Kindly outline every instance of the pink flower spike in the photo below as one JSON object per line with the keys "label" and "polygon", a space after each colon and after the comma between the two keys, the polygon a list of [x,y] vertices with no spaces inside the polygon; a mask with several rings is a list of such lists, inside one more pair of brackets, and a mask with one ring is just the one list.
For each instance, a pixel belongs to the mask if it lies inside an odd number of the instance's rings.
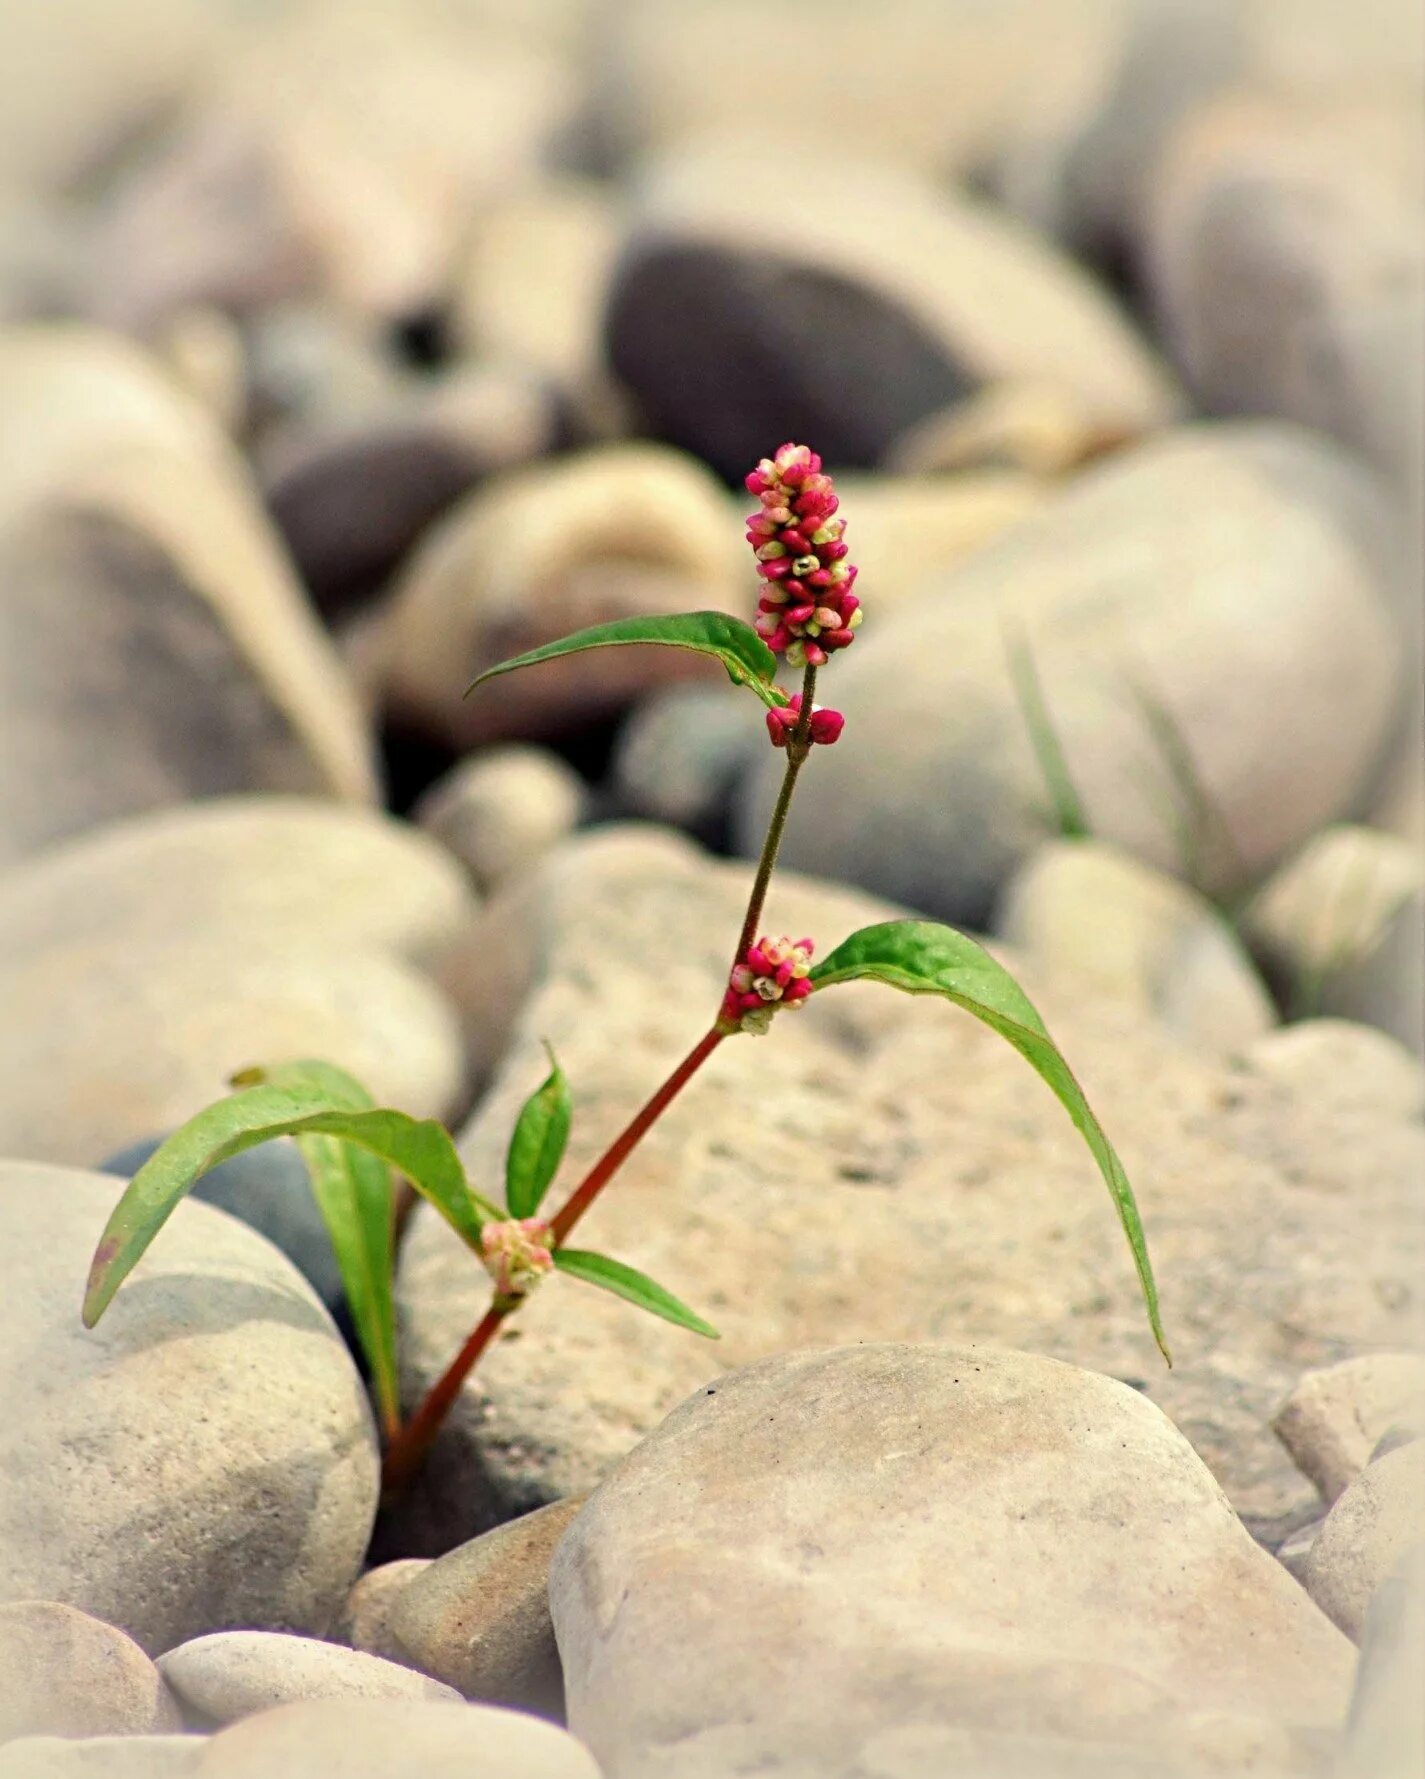
{"label": "pink flower spike", "polygon": [[785,653],[792,665],[823,665],[828,657],[825,636],[835,634],[837,648],[847,647],[859,601],[848,603],[856,571],[847,559],[843,519],[836,517],[840,505],[831,478],[823,472],[821,457],[807,447],[788,440],[747,474],[744,485],[759,499],[759,509],[747,517],[747,540],[758,560],[758,572],[765,581],[779,583],[793,603],[776,634],[760,630],[775,652]]}

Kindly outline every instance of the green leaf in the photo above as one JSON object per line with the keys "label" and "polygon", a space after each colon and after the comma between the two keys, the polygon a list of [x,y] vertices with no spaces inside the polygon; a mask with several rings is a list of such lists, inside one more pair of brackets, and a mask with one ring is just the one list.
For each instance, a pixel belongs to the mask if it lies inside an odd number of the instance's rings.
{"label": "green leaf", "polygon": [[636,1269],[596,1252],[558,1248],[553,1255],[555,1267],[571,1276],[601,1287],[670,1322],[711,1339],[720,1339],[718,1331],[662,1287]]}
{"label": "green leaf", "polygon": [[632,644],[659,644],[705,653],[719,660],[734,683],[748,686],[770,709],[786,706],[790,700],[773,682],[776,669],[776,657],[749,624],[719,611],[697,612],[630,618],[593,626],[498,664],[478,676],[469,690],[498,675],[589,649]]}
{"label": "green leaf", "polygon": [[[306,1166],[313,1194],[328,1232],[359,1341],[369,1367],[378,1416],[388,1438],[399,1425],[399,1390],[393,1286],[396,1199],[391,1171],[385,1160],[334,1136],[309,1134],[293,1138]],[[374,1098],[348,1073],[328,1063],[304,1062],[245,1072],[243,1080],[297,1090],[306,1087],[325,1092],[331,1103],[372,1110]]]}
{"label": "green leaf", "polygon": [[866,927],[850,936],[810,973],[817,990],[858,978],[879,981],[912,994],[938,994],[964,1008],[1000,1034],[1035,1068],[1064,1106],[1092,1152],[1112,1196],[1134,1260],[1154,1337],[1165,1359],[1172,1364],[1160,1318],[1158,1297],[1138,1209],[1123,1166],[1037,1011],[1010,974],[981,947],[962,933],[936,923],[902,920]]}
{"label": "green leaf", "polygon": [[354,1109],[347,1103],[333,1104],[332,1090],[308,1079],[291,1088],[269,1084],[250,1086],[205,1109],[171,1135],[131,1180],[108,1222],[93,1259],[83,1307],[84,1323],[92,1327],[178,1203],[198,1178],[222,1161],[280,1135],[328,1135],[354,1143],[398,1169],[470,1245],[478,1249],[482,1224],[504,1214],[470,1189],[450,1135],[434,1120],[418,1120],[390,1109]]}
{"label": "green leaf", "polygon": [[1046,702],[1037,666],[1026,635],[1022,634],[1006,643],[1010,677],[1028,735],[1052,803],[1060,833],[1064,838],[1084,838],[1090,834],[1089,824]]}
{"label": "green leaf", "polygon": [[567,1143],[572,1119],[572,1102],[567,1082],[551,1048],[546,1045],[552,1071],[543,1084],[524,1104],[512,1134],[506,1160],[506,1201],[510,1217],[520,1219],[533,1217],[557,1171]]}

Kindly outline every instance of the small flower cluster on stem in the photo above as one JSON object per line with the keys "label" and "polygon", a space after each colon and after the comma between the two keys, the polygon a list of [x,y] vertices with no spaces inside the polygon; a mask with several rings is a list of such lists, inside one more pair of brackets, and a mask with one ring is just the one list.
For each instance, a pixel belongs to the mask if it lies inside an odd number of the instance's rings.
{"label": "small flower cluster on stem", "polygon": [[851,645],[862,617],[860,601],[852,591],[857,571],[848,561],[843,519],[836,516],[839,503],[830,477],[822,472],[822,459],[805,446],[787,442],[746,477],[745,487],[759,498],[760,508],[748,517],[747,539],[753,547],[764,586],[754,627],[775,653],[784,653],[790,665],[823,666],[831,653]]}
{"label": "small flower cluster on stem", "polygon": [[779,939],[761,938],[747,948],[732,969],[719,1014],[718,1028],[757,1035],[765,1034],[776,1011],[798,1007],[812,991],[809,976],[814,946],[810,938],[793,941],[785,937]]}

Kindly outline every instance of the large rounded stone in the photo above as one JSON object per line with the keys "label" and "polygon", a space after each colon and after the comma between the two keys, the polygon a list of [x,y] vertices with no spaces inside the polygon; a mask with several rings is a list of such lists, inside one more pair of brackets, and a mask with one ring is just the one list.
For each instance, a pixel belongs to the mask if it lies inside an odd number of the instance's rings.
{"label": "large rounded stone", "polygon": [[549,1587],[573,1727],[620,1779],[703,1779],[739,1770],[851,1779],[885,1770],[916,1779],[962,1770],[951,1752],[970,1742],[987,1772],[1017,1771],[1039,1737],[1043,1772],[1096,1758],[1095,1772],[1221,1772],[1224,1747],[1276,1756],[1269,1770],[1310,1771],[1311,1744],[1343,1715],[1354,1662],[1350,1647],[1271,1558],[1254,1545],[1187,1441],[1156,1408],[1121,1383],[1044,1358],[960,1342],[941,1346],[882,1343],[792,1353],[725,1375],[684,1402],[598,1490],[556,1551]]}
{"label": "large rounded stone", "polygon": [[733,607],[746,580],[746,560],[734,506],[703,465],[660,445],[603,446],[494,481],[456,509],[428,538],[397,585],[383,629],[388,695],[399,712],[461,750],[493,738],[552,736],[617,713],[642,692],[690,674],[722,677],[714,665],[684,651],[663,648],[595,650],[497,680],[466,696],[471,680],[502,660],[591,624],[657,612]]}
{"label": "large rounded stone", "polygon": [[334,1327],[295,1268],[256,1234],[207,1205],[182,1203],[93,1332],[83,1329],[77,1309],[91,1255],[118,1194],[110,1177],[27,1163],[0,1165],[0,1402],[0,1466],[9,1481],[0,1504],[0,1599],[62,1600],[121,1628],[151,1653],[210,1630],[253,1624],[300,1631],[324,1630],[359,1569],[374,1515],[378,1482],[375,1437],[365,1392]]}
{"label": "large rounded stone", "polygon": [[321,1700],[287,1706],[250,1717],[212,1737],[198,1769],[200,1779],[331,1779],[338,1772],[342,1779],[510,1779],[600,1779],[600,1770],[582,1745],[559,1728],[535,1718],[487,1706],[384,1700]]}
{"label": "large rounded stone", "polygon": [[1418,393],[1425,375],[1425,255],[1418,220],[1425,166],[1414,90],[1405,90],[1396,104],[1382,103],[1379,91],[1330,103],[1235,96],[1195,113],[1177,132],[1155,173],[1146,206],[1146,277],[1168,349],[1207,412],[1279,414],[1331,433],[1378,463],[1404,492],[1416,490],[1425,462],[1425,430]]}
{"label": "large rounded stone", "polygon": [[836,192],[834,223],[816,205],[768,203],[763,149],[749,142],[704,144],[675,156],[648,174],[610,291],[607,330],[609,356],[657,435],[700,455],[727,477],[739,479],[777,440],[810,437],[834,465],[870,467],[916,422],[994,382],[1031,380],[1068,385],[1091,420],[1130,435],[1165,421],[1175,408],[1169,380],[1090,276],[1006,217],[967,197],[948,193],[905,173],[838,156],[822,141],[815,150],[821,187]]}
{"label": "large rounded stone", "polygon": [[1081,976],[1087,991],[1117,995],[1155,1013],[1165,1026],[1185,1041],[1219,1053],[1240,1049],[1276,1025],[1276,1011],[1246,952],[1218,911],[1185,885],[1108,846],[1086,839],[1051,842],[1039,849],[1009,883],[996,913],[995,932],[1048,970]]}
{"label": "large rounded stone", "polygon": [[138,817],[49,850],[0,876],[0,980],[11,1015],[0,1041],[0,1150],[86,1164],[165,1131],[220,1096],[232,1071],[250,1064],[318,1055],[346,1065],[382,1099],[426,1115],[447,1111],[461,1092],[463,1060],[452,1014],[436,987],[404,962],[434,963],[472,918],[476,899],[455,862],[427,836],[386,816],[316,800],[236,797]]}
{"label": "large rounded stone", "polygon": [[145,1735],[178,1731],[182,1726],[179,1708],[154,1663],[129,1636],[73,1607],[45,1600],[25,1600],[0,1606],[0,1743],[27,1736],[83,1737],[126,1734]]}
{"label": "large rounded stone", "polygon": [[[1008,874],[1049,830],[1046,793],[1007,661],[1006,639],[1027,638],[1064,757],[1094,834],[1216,893],[1241,889],[1362,795],[1395,720],[1402,640],[1391,613],[1393,520],[1373,483],[1332,447],[1288,428],[1243,424],[1181,430],[1108,461],[880,622],[869,586],[864,630],[834,674],[835,702],[848,716],[840,753],[855,748],[855,770],[806,774],[783,850],[788,863],[845,877],[939,915],[980,921]],[[764,755],[740,800],[739,845],[757,849],[781,768]]]}
{"label": "large rounded stone", "polygon": [[[858,984],[819,994],[765,1039],[725,1043],[649,1135],[587,1220],[587,1243],[645,1269],[721,1328],[719,1346],[649,1321],[626,1304],[564,1278],[550,1280],[481,1363],[409,1504],[413,1550],[437,1552],[511,1513],[592,1487],[682,1397],[719,1371],[807,1341],[981,1339],[1025,1345],[1140,1383],[1183,1429],[1255,1531],[1272,1543],[1319,1512],[1319,1498],[1270,1431],[1270,1418],[1305,1369],[1364,1351],[1407,1348],[1417,1340],[1425,1130],[1396,1116],[1320,1105],[1249,1069],[1186,1050],[1141,1011],[1011,958],[1116,1143],[1139,1196],[1176,1363],[1168,1373],[1154,1354],[1122,1236],[1092,1162],[1062,1109],[1010,1048],[975,1020],[937,1001]],[[554,1043],[575,1094],[576,1119],[555,1205],[695,1040],[716,1006],[750,885],[750,868],[717,863],[685,842],[647,828],[602,828],[568,843],[473,929],[458,989],[481,1065],[495,1065],[489,1092],[461,1140],[472,1179],[497,1185],[517,1108],[548,1071],[540,1039]],[[422,1205],[407,1230],[398,1276],[406,1389],[412,1399],[443,1370],[488,1302],[488,1286],[462,1244]],[[784,873],[772,888],[766,930],[812,934],[823,952],[855,928],[905,911],[828,883]]]}
{"label": "large rounded stone", "polygon": [[334,1643],[268,1631],[237,1630],[213,1633],[182,1643],[159,1657],[158,1667],[169,1685],[195,1720],[221,1725],[282,1705],[316,1699],[419,1699],[458,1702],[460,1695],[452,1689],[396,1663]]}
{"label": "large rounded stone", "polygon": [[109,817],[201,795],[250,788],[336,792],[359,801],[374,794],[369,741],[352,695],[263,513],[245,469],[212,419],[127,343],[78,327],[15,328],[0,346],[0,547],[6,559],[0,621],[4,724],[0,784],[0,858],[10,858]]}
{"label": "large rounded stone", "polygon": [[20,952],[40,949],[83,929],[92,944],[127,943],[210,928],[388,951],[417,962],[430,962],[460,935],[477,906],[467,878],[442,847],[413,826],[374,811],[353,809],[326,800],[272,797],[219,798],[116,823],[25,862],[0,876],[0,949]]}

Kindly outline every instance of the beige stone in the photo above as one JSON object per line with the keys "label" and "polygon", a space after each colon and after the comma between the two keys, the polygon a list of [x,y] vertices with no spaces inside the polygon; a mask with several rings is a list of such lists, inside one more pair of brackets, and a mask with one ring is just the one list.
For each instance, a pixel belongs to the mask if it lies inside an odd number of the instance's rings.
{"label": "beige stone", "polygon": [[[739,1770],[860,1779],[905,1728],[976,1737],[988,1772],[995,1743],[1086,1744],[1116,1772],[1135,1754],[1144,1772],[1242,1771],[1224,1753],[1275,1755],[1267,1770],[1307,1772],[1311,1741],[1334,1729],[1344,1710],[1354,1664],[1352,1648],[1247,1534],[1187,1441],[1152,1404],[1118,1382],[1040,1357],[956,1340],[942,1345],[882,1343],[794,1351],[719,1377],[680,1405],[597,1491],[555,1554],[550,1591],[573,1727],[611,1770],[630,1779],[700,1779]],[[887,1767],[920,1778],[957,1769],[922,1761]]]}
{"label": "beige stone", "polygon": [[1345,1116],[1363,1112],[1411,1119],[1420,1117],[1425,1107],[1425,1072],[1420,1059],[1395,1039],[1373,1027],[1342,1019],[1318,1018],[1297,1021],[1269,1033],[1248,1048],[1248,1058],[1255,1072],[1274,1078],[1300,1096],[1336,1106]]}
{"label": "beige stone", "polygon": [[591,624],[656,612],[728,608],[745,597],[746,567],[735,506],[707,470],[682,454],[657,444],[603,446],[491,481],[433,530],[396,587],[384,630],[389,697],[411,717],[459,748],[506,736],[549,736],[619,710],[644,691],[671,680],[721,671],[681,649],[595,650],[489,683],[467,698],[470,681],[497,662]]}
{"label": "beige stone", "polygon": [[0,528],[55,500],[108,518],[145,537],[228,636],[298,736],[324,786],[349,799],[370,800],[375,792],[368,738],[338,664],[310,611],[233,446],[202,407],[165,378],[137,347],[110,335],[75,324],[12,329],[0,345]]}
{"label": "beige stone", "polygon": [[159,1671],[192,1716],[218,1726],[287,1704],[319,1699],[399,1699],[456,1702],[460,1696],[454,1690],[394,1662],[320,1639],[259,1630],[220,1631],[184,1642],[159,1657]]}
{"label": "beige stone", "polygon": [[1372,1598],[1420,1538],[1425,1522],[1425,1439],[1415,1439],[1370,1463],[1338,1498],[1313,1545],[1303,1573],[1304,1586],[1323,1611],[1352,1638],[1359,1641]]}
{"label": "beige stone", "polygon": [[561,1729],[531,1717],[486,1706],[385,1700],[322,1700],[283,1707],[249,1717],[210,1739],[197,1771],[201,1779],[327,1779],[339,1772],[342,1779],[482,1779],[519,1773],[521,1779],[599,1779],[599,1768],[581,1744]]}
{"label": "beige stone", "polygon": [[[1270,1430],[1270,1417],[1306,1368],[1355,1352],[1416,1344],[1425,1132],[1394,1117],[1355,1121],[1285,1093],[1276,1082],[1183,1049],[1144,1014],[1012,960],[1120,1151],[1139,1198],[1176,1363],[1168,1373],[1154,1353],[1122,1235],[1094,1165],[1061,1108],[1008,1045],[958,1009],[866,984],[838,987],[756,1039],[728,1040],[647,1138],[578,1238],[646,1270],[722,1330],[718,1346],[650,1320],[605,1294],[561,1277],[545,1285],[473,1377],[408,1511],[434,1511],[447,1545],[515,1512],[591,1487],[681,1398],[720,1371],[808,1341],[974,1339],[1014,1342],[1140,1383],[1184,1431],[1252,1527],[1274,1543],[1313,1513],[1318,1499]],[[577,1108],[567,1161],[549,1203],[555,1206],[704,1029],[718,1001],[751,875],[652,828],[604,828],[569,842],[473,928],[458,991],[478,1065],[494,1078],[461,1146],[475,1183],[496,1192],[517,1107],[548,1071],[539,1040],[555,1044]],[[407,1396],[434,1381],[485,1307],[488,1287],[442,1223],[416,1210],[398,1269]],[[775,882],[765,930],[813,935],[822,954],[855,928],[905,912],[847,889],[787,873]]]}
{"label": "beige stone", "polygon": [[1274,1417],[1273,1426],[1300,1469],[1316,1484],[1327,1504],[1333,1503],[1364,1470],[1381,1440],[1396,1428],[1409,1428],[1418,1436],[1425,1435],[1425,1357],[1419,1353],[1367,1353],[1304,1375]]}
{"label": "beige stone", "polygon": [[73,1607],[48,1600],[26,1600],[0,1605],[0,1744],[25,1736],[161,1735],[182,1728],[179,1707],[152,1661],[129,1636]]}
{"label": "beige stone", "polygon": [[1049,970],[1084,979],[1085,991],[1115,995],[1155,1014],[1172,1034],[1207,1051],[1237,1051],[1275,1026],[1276,1011],[1247,954],[1221,914],[1186,885],[1113,848],[1090,840],[1061,840],[1043,845],[1010,881],[998,907],[995,926],[999,936]]}
{"label": "beige stone", "polygon": [[549,1565],[555,1548],[584,1503],[582,1496],[549,1505],[496,1528],[442,1556],[404,1590],[391,1611],[390,1625],[396,1641],[415,1665],[472,1698],[562,1718],[563,1684],[548,1603]]}
{"label": "beige stone", "polygon": [[409,1663],[409,1659],[396,1644],[390,1629],[392,1611],[402,1591],[428,1566],[431,1558],[399,1558],[380,1564],[364,1573],[353,1586],[333,1630],[334,1639],[353,1648],[393,1661]]}
{"label": "beige stone", "polygon": [[94,1331],[83,1328],[77,1311],[93,1252],[117,1196],[115,1179],[73,1170],[9,1161],[0,1168],[0,1321],[0,1468],[9,1481],[0,1502],[0,1600],[52,1599],[67,1602],[123,1630],[151,1654],[211,1630],[254,1623],[300,1631],[326,1627],[357,1573],[374,1517],[378,1482],[376,1440],[365,1389],[331,1320],[295,1267],[258,1235],[209,1205],[180,1203]]}
{"label": "beige stone", "polygon": [[552,751],[514,744],[478,751],[461,762],[425,793],[414,811],[415,820],[451,851],[482,890],[490,891],[525,872],[577,826],[589,803],[588,793],[579,775]]}

